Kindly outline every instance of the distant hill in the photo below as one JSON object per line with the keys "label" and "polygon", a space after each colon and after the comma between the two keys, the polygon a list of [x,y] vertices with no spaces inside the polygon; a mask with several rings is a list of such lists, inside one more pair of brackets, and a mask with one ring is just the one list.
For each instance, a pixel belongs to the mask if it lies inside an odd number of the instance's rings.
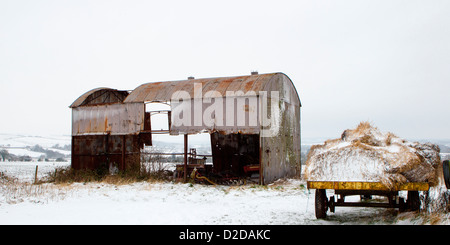
{"label": "distant hill", "polygon": [[8,134],[0,134],[0,149],[1,153],[0,160],[6,159],[18,161],[46,160],[65,159],[70,158],[71,150],[70,143],[71,145],[71,136],[36,136],[30,135]]}
{"label": "distant hill", "polygon": [[[5,151],[17,158],[29,156],[28,160],[36,160],[44,158],[56,159],[57,158],[70,158],[71,150],[71,135],[30,135],[12,134],[0,133],[0,151]],[[156,152],[173,153],[182,153],[184,150],[184,143],[183,136],[154,135],[153,142],[153,146],[146,148]],[[211,147],[208,134],[202,134],[189,136],[188,142],[190,148],[196,148],[198,154],[211,154]],[[307,154],[311,146],[317,144],[322,144],[328,139],[323,137],[318,138],[302,138],[301,146],[302,158],[303,164],[306,159]],[[450,153],[450,140],[434,140],[422,139],[410,141],[418,141],[423,143],[430,142],[439,145],[442,153]]]}

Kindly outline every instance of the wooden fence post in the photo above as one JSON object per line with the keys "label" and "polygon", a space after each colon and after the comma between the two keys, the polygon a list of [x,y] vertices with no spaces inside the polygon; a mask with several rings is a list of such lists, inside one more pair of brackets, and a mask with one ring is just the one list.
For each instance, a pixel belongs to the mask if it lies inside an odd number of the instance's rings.
{"label": "wooden fence post", "polygon": [[38,169],[38,165],[36,165],[35,176],[34,184],[37,184],[37,179]]}

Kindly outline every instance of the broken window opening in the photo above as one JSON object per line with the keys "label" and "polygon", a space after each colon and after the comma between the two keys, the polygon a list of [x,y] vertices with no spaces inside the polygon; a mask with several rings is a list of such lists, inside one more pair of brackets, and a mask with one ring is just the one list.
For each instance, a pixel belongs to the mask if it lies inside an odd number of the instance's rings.
{"label": "broken window opening", "polygon": [[145,104],[145,114],[144,131],[149,131],[153,134],[168,134],[170,129],[171,123],[171,108],[169,104],[162,102],[152,102]]}

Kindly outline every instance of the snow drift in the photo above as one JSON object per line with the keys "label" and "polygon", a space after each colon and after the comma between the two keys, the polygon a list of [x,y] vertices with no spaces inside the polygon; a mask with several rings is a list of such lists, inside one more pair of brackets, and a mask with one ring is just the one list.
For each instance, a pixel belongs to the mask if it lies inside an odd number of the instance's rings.
{"label": "snow drift", "polygon": [[321,145],[314,145],[308,154],[305,171],[305,179],[311,181],[351,181],[380,182],[391,189],[396,185],[408,182],[426,182],[433,186],[438,184],[439,180],[440,158],[439,154],[440,150],[438,146],[430,143],[423,144],[416,142],[410,142],[400,138],[391,133],[383,133],[371,125],[367,122],[361,122],[356,129],[350,129],[346,130],[342,133],[341,138],[328,140]]}

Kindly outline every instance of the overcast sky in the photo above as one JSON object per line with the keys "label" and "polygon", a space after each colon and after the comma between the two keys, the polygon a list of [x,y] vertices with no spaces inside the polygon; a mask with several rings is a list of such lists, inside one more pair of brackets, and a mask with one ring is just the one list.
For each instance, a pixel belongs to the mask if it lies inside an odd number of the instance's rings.
{"label": "overcast sky", "polygon": [[283,72],[293,80],[303,105],[301,122],[302,138],[320,137],[337,138],[346,129],[355,127],[360,121],[369,121],[383,131],[390,131],[401,137],[410,139],[431,138],[437,139],[450,138],[450,1],[427,0],[421,1],[376,0],[268,1],[140,1],[130,0],[122,1],[106,0],[46,1],[0,0],[0,133],[13,133],[39,135],[58,134],[71,135],[71,110],[67,107],[83,93],[94,88],[103,87],[132,90],[141,84],[149,82],[179,80],[192,76],[199,78],[246,75],[255,70],[260,73]]}

